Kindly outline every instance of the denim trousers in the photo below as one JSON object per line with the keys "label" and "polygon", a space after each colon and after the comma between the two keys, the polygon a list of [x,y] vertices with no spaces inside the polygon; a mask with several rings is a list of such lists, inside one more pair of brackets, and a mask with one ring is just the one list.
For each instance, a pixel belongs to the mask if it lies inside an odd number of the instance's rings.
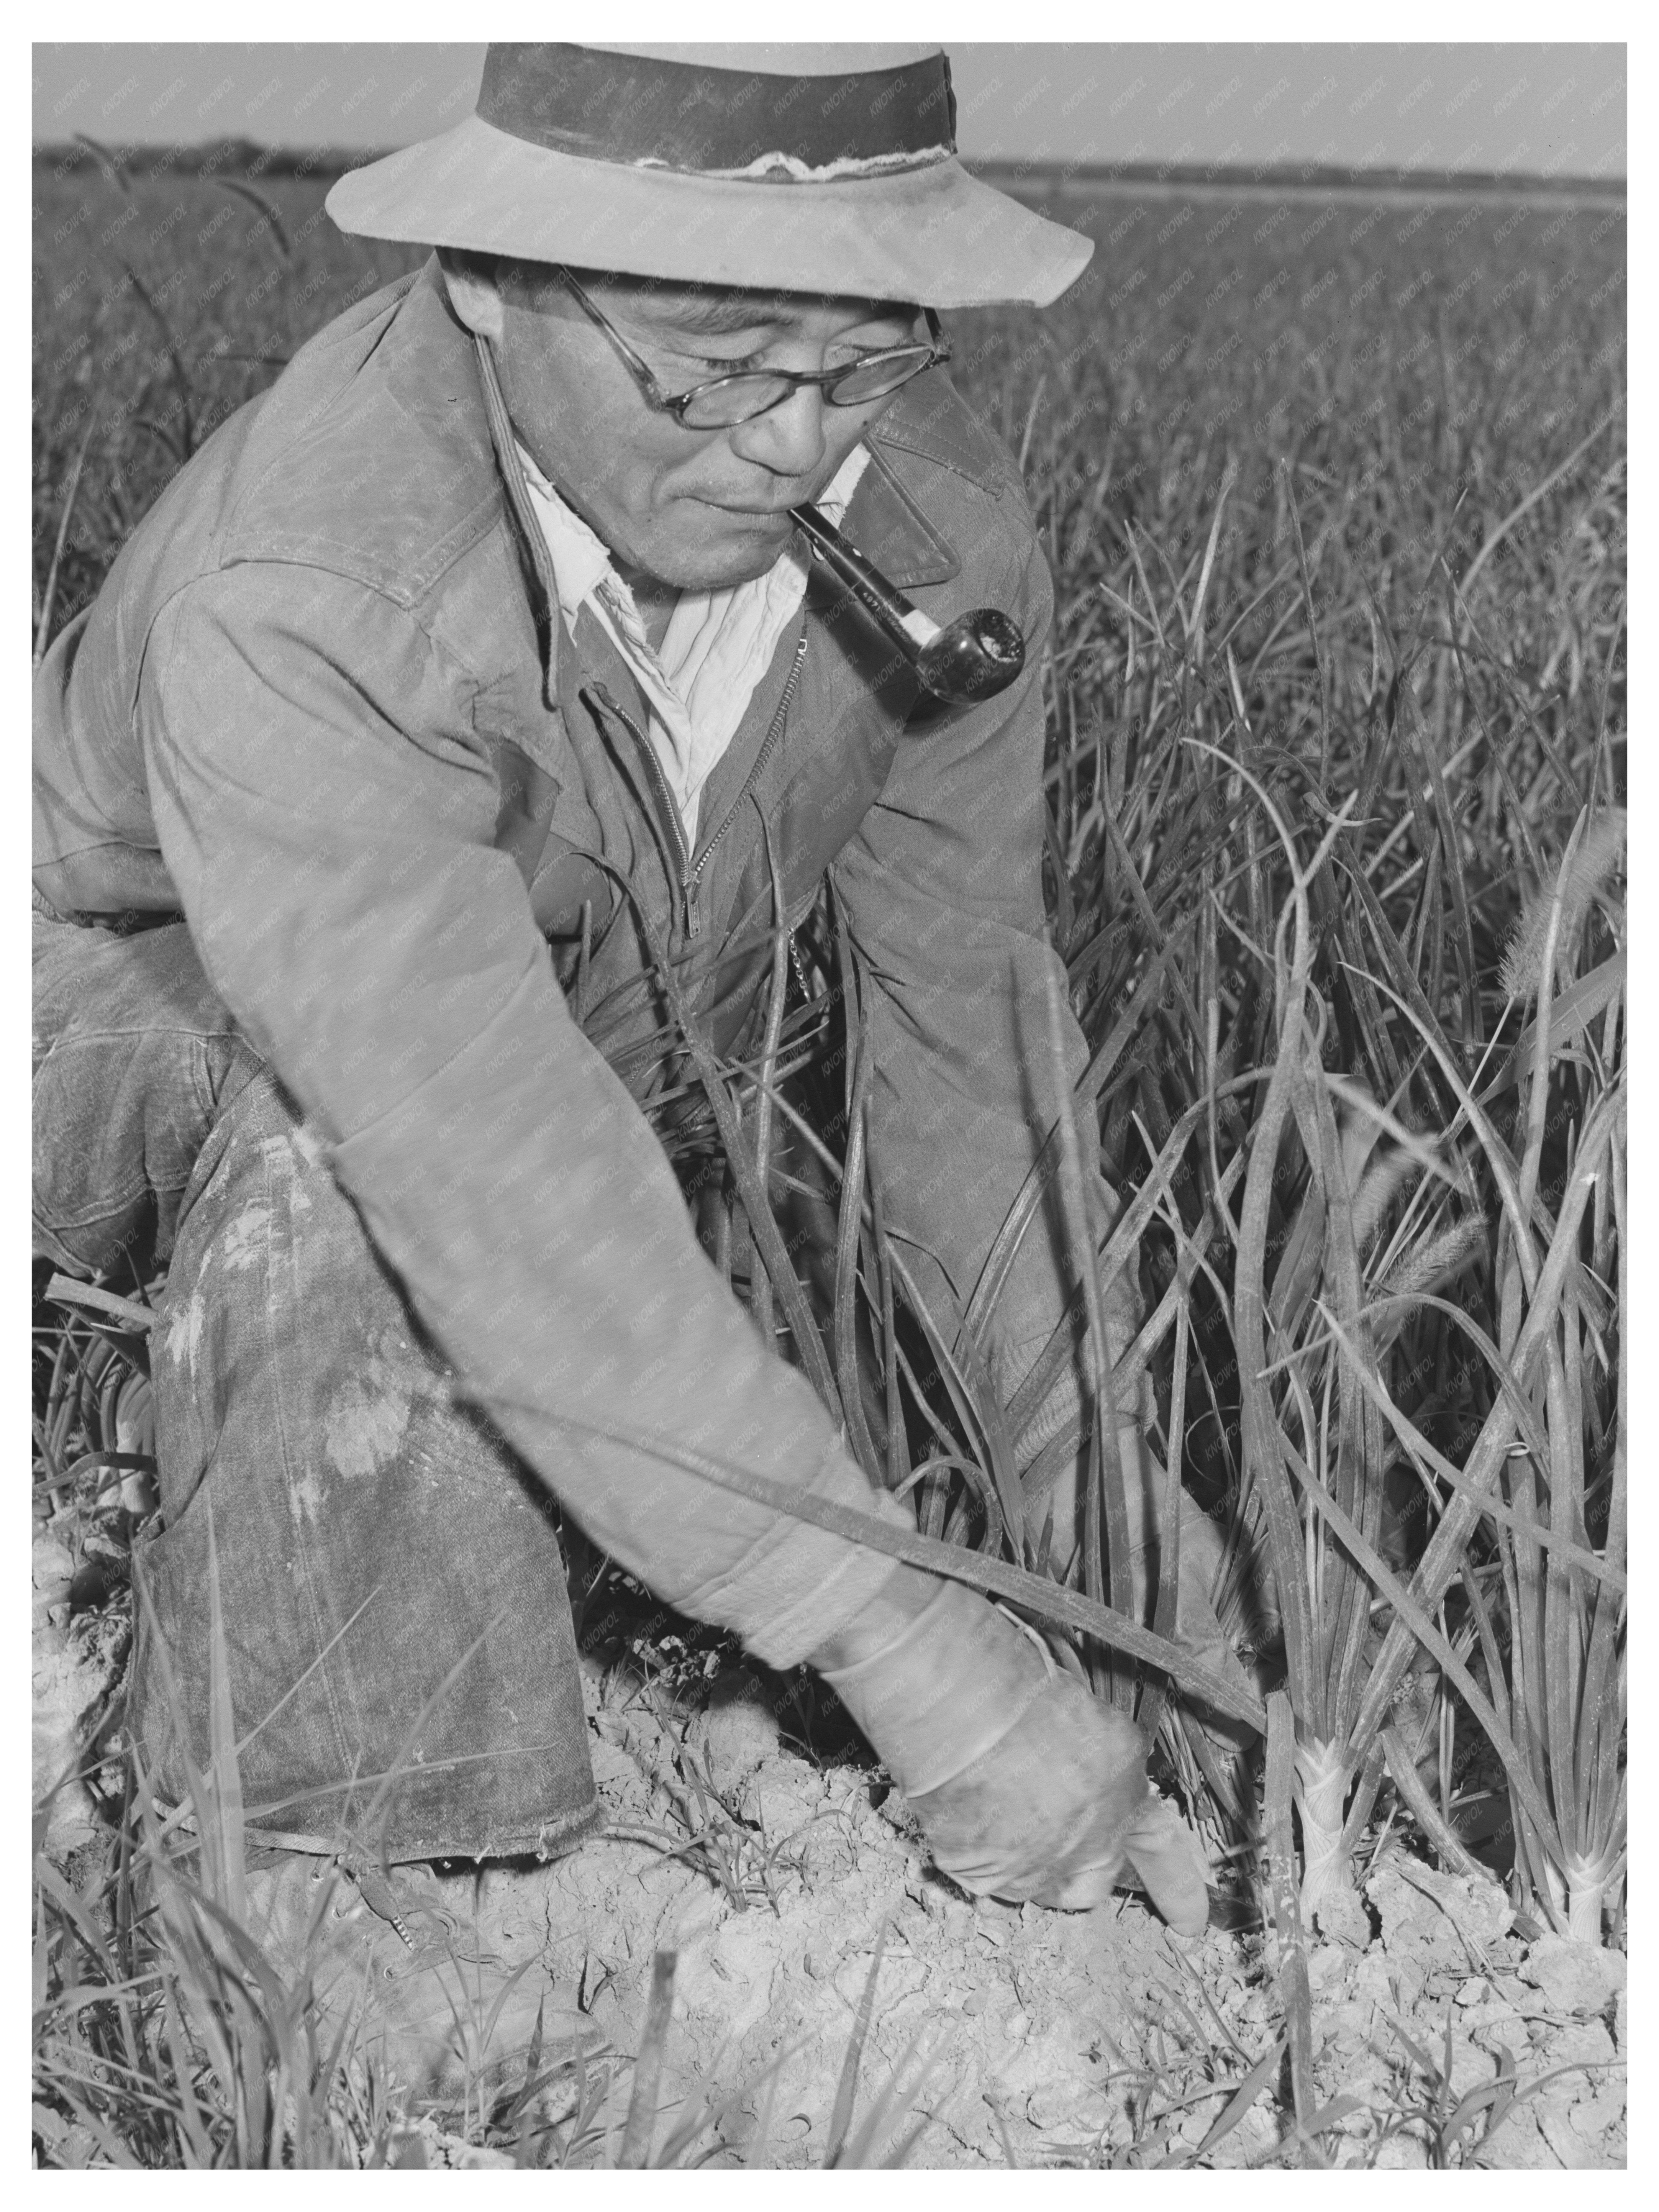
{"label": "denim trousers", "polygon": [[250,1825],[307,1848],[368,1847],[392,1861],[516,1856],[568,1849],[598,1818],[564,1563],[544,1489],[465,1399],[382,1262],[312,1131],[212,990],[182,921],[123,934],[40,914],[33,924],[33,1208],[35,1253],[75,1275],[108,1274],[118,1291],[166,1272],[150,1340],[161,1504],[159,1527],[135,1546],[136,1633],[128,1723],[156,1796],[179,1802],[188,1790],[186,1760],[208,1759],[212,1687],[211,1573],[216,1568],[243,1799]]}

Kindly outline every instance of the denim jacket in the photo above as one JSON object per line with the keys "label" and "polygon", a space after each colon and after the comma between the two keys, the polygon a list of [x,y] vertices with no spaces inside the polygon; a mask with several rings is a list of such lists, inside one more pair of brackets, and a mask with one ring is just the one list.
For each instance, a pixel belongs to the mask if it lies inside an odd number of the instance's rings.
{"label": "denim jacket", "polygon": [[[211,982],[302,1108],[379,1247],[468,1389],[598,1540],[672,1601],[736,1627],[775,1664],[800,1657],[853,1614],[887,1563],[699,1482],[684,1462],[696,1452],[873,1509],[870,1491],[803,1378],[772,1358],[692,1237],[677,1182],[641,1109],[672,1070],[670,1030],[653,977],[653,946],[672,962],[703,1031],[722,1053],[752,1037],[764,993],[775,899],[795,923],[829,872],[871,983],[870,1153],[888,1222],[948,1340],[1057,1109],[1042,894],[1042,665],[1052,592],[1013,462],[936,370],[902,390],[866,434],[872,455],[846,518],[847,534],[936,619],[986,603],[1011,612],[1028,638],[1027,670],[1011,690],[968,710],[934,708],[884,639],[821,574],[704,793],[694,853],[655,771],[637,688],[591,615],[566,629],[489,357],[453,316],[435,262],[337,318],[191,460],[131,537],[93,607],[58,639],[35,683],[35,889],[63,915],[185,918]],[[1041,1216],[1022,1244],[991,1352],[1001,1388],[1016,1383],[1061,1312],[1071,1276],[1055,1223]],[[1066,1012],[1062,1058],[1075,1081],[1085,1048]]]}

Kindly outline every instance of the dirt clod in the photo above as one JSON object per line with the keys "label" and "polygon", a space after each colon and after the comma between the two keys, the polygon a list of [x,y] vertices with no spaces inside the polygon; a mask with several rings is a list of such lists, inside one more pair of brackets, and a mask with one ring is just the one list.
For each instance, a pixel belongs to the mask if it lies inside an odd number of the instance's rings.
{"label": "dirt clod", "polygon": [[1584,2014],[1601,2011],[1624,1991],[1626,1961],[1622,1954],[1577,1942],[1556,1935],[1545,1935],[1532,1942],[1520,1971],[1522,1979],[1539,1990],[1550,2005],[1566,2014]]}

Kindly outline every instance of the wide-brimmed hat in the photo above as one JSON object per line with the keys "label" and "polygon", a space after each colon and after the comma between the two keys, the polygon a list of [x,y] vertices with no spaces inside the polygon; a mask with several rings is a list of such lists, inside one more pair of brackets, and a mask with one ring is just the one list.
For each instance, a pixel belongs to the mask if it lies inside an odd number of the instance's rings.
{"label": "wide-brimmed hat", "polygon": [[890,300],[951,308],[1016,301],[1047,305],[1082,272],[1094,244],[969,174],[955,155],[955,106],[946,56],[938,48],[868,45],[604,46],[543,43],[490,46],[475,113],[454,128],[344,175],[327,195],[328,213],[346,233],[671,280]]}

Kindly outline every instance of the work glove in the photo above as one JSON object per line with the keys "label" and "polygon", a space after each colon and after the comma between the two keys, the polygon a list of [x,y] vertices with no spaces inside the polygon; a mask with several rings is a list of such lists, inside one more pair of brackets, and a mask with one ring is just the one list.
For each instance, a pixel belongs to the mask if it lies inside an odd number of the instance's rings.
{"label": "work glove", "polygon": [[939,1868],[969,1892],[1080,1911],[1102,1903],[1116,1885],[1144,1887],[1171,1926],[1184,1934],[1201,1933],[1207,1918],[1205,1865],[1194,1837],[1146,1784],[1145,1739],[1127,1717],[1099,1701],[1073,1678],[1054,1673],[1036,1641],[988,1601],[960,1584],[900,1569],[870,1608],[814,1661],[887,1766],[920,1821]]}

